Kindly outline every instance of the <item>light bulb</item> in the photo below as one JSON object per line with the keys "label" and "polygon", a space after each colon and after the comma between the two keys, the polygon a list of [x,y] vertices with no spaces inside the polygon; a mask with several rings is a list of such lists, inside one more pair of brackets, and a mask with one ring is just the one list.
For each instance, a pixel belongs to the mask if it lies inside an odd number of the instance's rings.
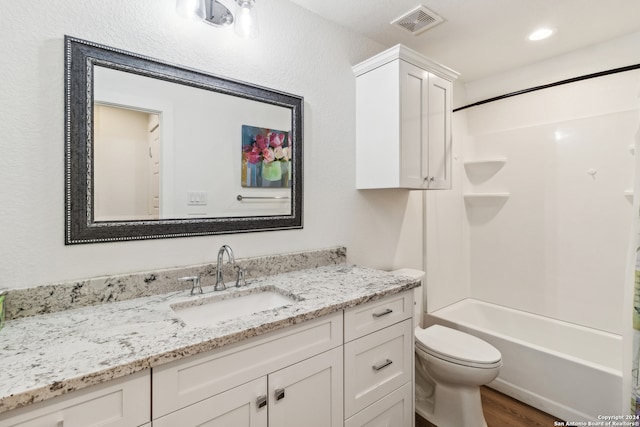
{"label": "light bulb", "polygon": [[202,20],[205,18],[206,12],[204,0],[177,0],[176,5],[176,11],[179,16],[190,19],[195,20]]}
{"label": "light bulb", "polygon": [[236,0],[235,27],[234,25],[235,31],[239,36],[246,38],[256,38],[259,32],[257,14],[255,7],[255,0]]}
{"label": "light bulb", "polygon": [[553,30],[549,28],[541,28],[531,33],[528,37],[529,40],[534,41],[538,41],[547,38],[553,34]]}

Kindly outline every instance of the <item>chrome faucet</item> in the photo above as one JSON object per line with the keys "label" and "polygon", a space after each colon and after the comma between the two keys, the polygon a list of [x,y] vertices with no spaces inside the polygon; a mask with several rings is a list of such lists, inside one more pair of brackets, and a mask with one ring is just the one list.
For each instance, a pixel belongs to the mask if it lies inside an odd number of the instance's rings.
{"label": "chrome faucet", "polygon": [[225,252],[227,253],[229,260],[230,264],[235,264],[235,261],[233,251],[228,245],[224,245],[219,248],[217,259],[216,282],[214,287],[214,291],[220,291],[226,289],[223,279],[223,275],[222,270],[223,260]]}

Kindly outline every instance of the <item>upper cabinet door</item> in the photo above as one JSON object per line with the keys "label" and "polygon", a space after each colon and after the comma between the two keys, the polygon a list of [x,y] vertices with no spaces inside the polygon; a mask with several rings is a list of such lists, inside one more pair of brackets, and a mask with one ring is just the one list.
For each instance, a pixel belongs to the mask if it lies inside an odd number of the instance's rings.
{"label": "upper cabinet door", "polygon": [[429,73],[423,69],[400,60],[400,82],[401,91],[400,95],[401,103],[400,117],[401,121],[399,151],[400,149],[400,188],[422,189],[428,188],[429,178]]}
{"label": "upper cabinet door", "polygon": [[430,74],[428,88],[428,148],[429,152],[427,161],[428,163],[429,189],[451,189],[452,138],[451,127],[451,123],[452,109],[451,105],[452,93],[452,83],[434,74]]}

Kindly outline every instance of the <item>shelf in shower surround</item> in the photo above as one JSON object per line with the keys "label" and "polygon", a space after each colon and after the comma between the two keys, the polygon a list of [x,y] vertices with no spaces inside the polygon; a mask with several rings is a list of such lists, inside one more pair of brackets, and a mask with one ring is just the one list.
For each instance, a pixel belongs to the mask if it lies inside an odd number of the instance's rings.
{"label": "shelf in shower surround", "polygon": [[463,196],[466,204],[471,207],[494,206],[502,205],[507,201],[510,196],[510,193],[504,192],[492,192],[490,193],[468,193]]}
{"label": "shelf in shower surround", "polygon": [[500,171],[506,163],[507,159],[502,157],[498,158],[465,161],[464,166],[467,176],[471,182],[476,183],[484,182],[485,181],[492,177]]}
{"label": "shelf in shower surround", "polygon": [[464,161],[465,168],[491,168],[491,169],[495,168],[497,169],[502,167],[506,163],[507,159],[503,157],[498,157],[496,158]]}
{"label": "shelf in shower surround", "polygon": [[623,193],[625,198],[630,202],[633,203],[634,194],[633,190],[625,190]]}

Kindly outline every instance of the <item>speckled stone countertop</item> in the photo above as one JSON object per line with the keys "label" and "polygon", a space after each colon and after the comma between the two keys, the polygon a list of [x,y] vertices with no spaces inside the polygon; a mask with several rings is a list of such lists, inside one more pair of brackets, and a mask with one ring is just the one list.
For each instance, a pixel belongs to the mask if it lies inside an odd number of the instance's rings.
{"label": "speckled stone countertop", "polygon": [[[0,333],[0,413],[133,373],[312,319],[389,295],[418,287],[420,283],[410,278],[372,269],[342,265],[335,265],[252,279],[245,288],[230,287],[227,291],[213,292],[212,287],[205,287],[202,295],[190,296],[188,290],[16,319],[8,322]],[[192,302],[196,304],[207,298],[233,297],[237,292],[260,292],[265,287],[293,297],[297,302],[275,309],[218,323],[213,327],[195,327],[186,325],[170,307],[175,304]]]}

